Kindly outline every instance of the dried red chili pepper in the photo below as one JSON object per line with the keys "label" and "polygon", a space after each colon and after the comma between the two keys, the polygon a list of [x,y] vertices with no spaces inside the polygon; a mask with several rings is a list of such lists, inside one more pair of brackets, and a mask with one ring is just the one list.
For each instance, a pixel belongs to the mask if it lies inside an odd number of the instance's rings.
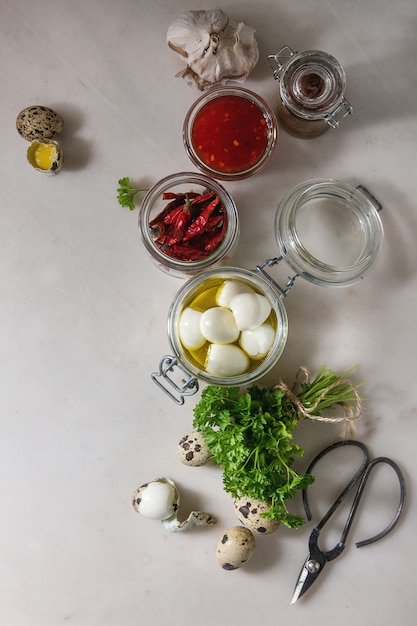
{"label": "dried red chili pepper", "polygon": [[215,192],[211,191],[209,191],[199,195],[190,202],[194,205],[205,203],[212,200],[215,196]]}
{"label": "dried red chili pepper", "polygon": [[226,214],[223,217],[223,223],[221,229],[218,229],[218,233],[212,237],[208,243],[206,244],[204,249],[211,254],[214,250],[218,247],[225,237],[227,230],[227,226],[228,224]]}
{"label": "dried red chili pepper", "polygon": [[149,226],[154,226],[165,220],[175,208],[179,207],[185,204],[187,197],[190,201],[195,198],[198,198],[200,194],[193,192],[181,193],[165,192],[161,195],[163,200],[170,199],[171,201],[158,215],[149,222]]}
{"label": "dried red chili pepper", "polygon": [[195,261],[203,259],[207,257],[208,255],[207,251],[194,248],[186,245],[178,244],[174,244],[164,251],[169,256],[170,256],[178,260],[187,261]]}
{"label": "dried red chili pepper", "polygon": [[216,196],[203,210],[200,214],[191,224],[188,228],[184,236],[184,242],[199,234],[201,234],[206,226],[211,215],[218,206],[221,200]]}
{"label": "dried red chili pepper", "polygon": [[218,246],[224,238],[227,228],[227,219],[224,207],[219,197],[212,191],[206,191],[201,194],[190,192],[182,194],[176,194],[172,192],[164,192],[163,199],[172,200],[149,224],[155,244],[166,255],[181,261],[195,261],[203,259],[210,255]]}
{"label": "dried red chili pepper", "polygon": [[167,216],[176,208],[183,204],[183,200],[181,198],[177,198],[172,200],[158,215],[149,222],[149,226],[152,227],[159,224],[164,221]]}

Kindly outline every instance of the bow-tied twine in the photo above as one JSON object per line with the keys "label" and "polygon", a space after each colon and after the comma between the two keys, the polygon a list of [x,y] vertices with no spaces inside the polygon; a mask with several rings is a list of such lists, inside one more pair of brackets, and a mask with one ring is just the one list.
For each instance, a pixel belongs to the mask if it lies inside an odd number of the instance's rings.
{"label": "bow-tied twine", "polygon": [[[291,388],[280,378],[274,389],[281,389],[285,394],[296,407],[299,418],[307,418],[316,421],[331,423],[344,423],[341,433],[342,438],[354,437],[356,434],[356,421],[362,416],[362,401],[357,387],[348,379],[339,379],[325,388],[313,405],[307,408],[295,394],[294,391],[299,383],[300,376],[304,375],[306,382],[310,384],[311,376],[309,370],[304,366],[300,366],[296,373],[295,380]],[[350,386],[355,397],[355,401],[353,405],[345,403],[337,403],[339,407],[343,410],[343,415],[325,416],[314,414],[322,399],[327,395],[335,388],[343,385]]]}

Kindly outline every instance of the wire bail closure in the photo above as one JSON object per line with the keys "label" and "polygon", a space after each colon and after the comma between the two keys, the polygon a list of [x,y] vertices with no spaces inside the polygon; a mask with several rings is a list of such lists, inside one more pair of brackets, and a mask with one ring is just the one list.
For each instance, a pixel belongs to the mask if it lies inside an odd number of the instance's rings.
{"label": "wire bail closure", "polygon": [[281,295],[284,298],[293,287],[295,280],[300,274],[296,274],[292,277],[288,276],[286,286],[285,288],[282,288],[270,275],[264,268],[273,266],[279,264],[285,257],[281,256],[267,259],[261,264],[256,267],[256,271],[262,274],[263,277],[266,278]]}
{"label": "wire bail closure", "polygon": [[[152,379],[177,405],[184,405],[184,397],[193,395],[199,390],[198,380],[185,369],[174,356],[169,355],[165,355],[161,360],[159,364],[159,371],[151,374]],[[174,375],[179,372],[181,377],[178,383],[170,374]]]}

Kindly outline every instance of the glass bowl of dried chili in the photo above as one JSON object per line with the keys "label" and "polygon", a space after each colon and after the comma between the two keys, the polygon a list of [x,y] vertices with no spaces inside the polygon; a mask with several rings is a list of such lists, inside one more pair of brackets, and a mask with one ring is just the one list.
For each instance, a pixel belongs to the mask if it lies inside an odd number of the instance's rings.
{"label": "glass bowl of dried chili", "polygon": [[181,172],[165,177],[150,189],[143,199],[139,212],[139,227],[144,245],[154,263],[162,270],[174,276],[182,278],[192,276],[202,271],[222,263],[231,257],[238,241],[239,233],[239,225],[237,208],[231,196],[219,183],[211,178],[197,172]]}
{"label": "glass bowl of dried chili", "polygon": [[199,98],[191,107],[186,116],[183,127],[183,140],[186,151],[193,164],[204,173],[221,180],[240,180],[251,176],[261,171],[269,160],[275,149],[278,138],[278,124],[274,113],[265,101],[256,93],[241,87],[215,87]]}

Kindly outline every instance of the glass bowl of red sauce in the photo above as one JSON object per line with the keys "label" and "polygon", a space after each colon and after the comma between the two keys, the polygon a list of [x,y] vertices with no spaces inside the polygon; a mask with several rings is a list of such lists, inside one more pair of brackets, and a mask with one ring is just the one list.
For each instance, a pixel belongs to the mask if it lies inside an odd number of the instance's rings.
{"label": "glass bowl of red sauce", "polygon": [[232,256],[239,239],[239,224],[237,208],[233,199],[220,183],[212,178],[197,172],[181,172],[167,176],[154,185],[144,197],[139,210],[139,228],[144,245],[151,259],[160,269],[173,276],[181,278],[190,277],[210,268],[222,264]]}
{"label": "glass bowl of red sauce", "polygon": [[242,87],[216,87],[211,89],[194,103],[186,115],[183,127],[183,140],[186,151],[194,165],[204,173],[221,180],[240,180],[251,176],[259,172],[264,168],[274,151],[278,138],[278,124],[274,113],[265,101],[255,93]]}

